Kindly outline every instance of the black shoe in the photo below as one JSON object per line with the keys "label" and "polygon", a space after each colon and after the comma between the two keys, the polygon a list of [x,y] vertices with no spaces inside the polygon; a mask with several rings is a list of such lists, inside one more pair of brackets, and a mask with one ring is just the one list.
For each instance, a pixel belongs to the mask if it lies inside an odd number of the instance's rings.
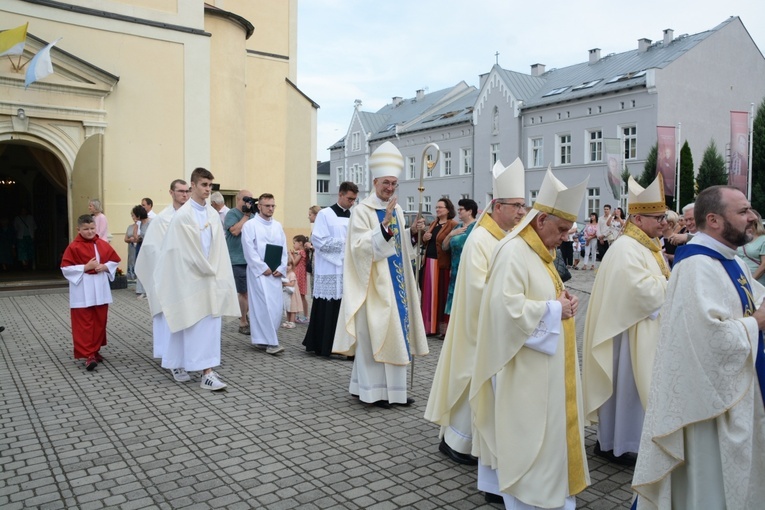
{"label": "black shoe", "polygon": [[406,403],[396,403],[396,405],[405,406],[410,406],[415,403],[415,399],[411,398],[412,397],[407,397]]}
{"label": "black shoe", "polygon": [[5,329],[5,327],[4,326],[0,326],[0,333],[2,333]]}
{"label": "black shoe", "polygon": [[477,465],[477,458],[472,456],[468,454],[464,454],[456,451],[449,446],[445,441],[445,439],[442,439],[438,449],[452,460],[457,463],[465,465]]}
{"label": "black shoe", "polygon": [[612,450],[603,451],[600,446],[599,441],[596,441],[593,452],[596,455],[618,465],[629,466],[635,466],[637,458],[636,454],[628,452],[623,454],[620,456],[615,456]]}
{"label": "black shoe", "polygon": [[492,493],[486,492],[484,493],[485,497],[485,501],[488,503],[493,504],[500,504],[504,505],[504,501],[503,497]]}
{"label": "black shoe", "polygon": [[388,401],[384,400],[379,400],[375,402],[371,405],[385,409],[390,409],[391,405]]}
{"label": "black shoe", "polygon": [[97,362],[95,356],[91,356],[87,359],[86,364],[86,370],[89,371],[93,371],[97,366]]}

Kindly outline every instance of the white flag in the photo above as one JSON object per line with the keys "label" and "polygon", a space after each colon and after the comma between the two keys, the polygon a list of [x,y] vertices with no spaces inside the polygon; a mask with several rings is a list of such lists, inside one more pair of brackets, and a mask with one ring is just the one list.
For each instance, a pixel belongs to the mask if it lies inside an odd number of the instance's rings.
{"label": "white flag", "polygon": [[54,72],[50,55],[51,48],[62,38],[60,38],[48,44],[34,56],[27,66],[25,84],[25,88],[27,88],[34,82],[48,76]]}

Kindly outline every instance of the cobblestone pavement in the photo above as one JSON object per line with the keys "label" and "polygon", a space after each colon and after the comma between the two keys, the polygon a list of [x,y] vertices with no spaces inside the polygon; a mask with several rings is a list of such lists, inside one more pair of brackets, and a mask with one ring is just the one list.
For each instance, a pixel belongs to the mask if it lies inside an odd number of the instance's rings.
{"label": "cobblestone pavement", "polygon": [[[438,427],[422,418],[442,342],[430,340],[431,354],[415,361],[414,406],[385,410],[364,405],[347,393],[351,362],[338,358],[323,359],[305,353],[301,344],[306,326],[278,333],[286,352],[278,358],[253,349],[248,338],[237,332],[238,320],[224,319],[221,378],[230,385],[226,392],[212,393],[199,389],[199,374],[192,374],[192,381],[181,385],[151,357],[151,327],[147,303],[129,290],[115,291],[108,324],[109,345],[102,350],[107,360],[91,373],[72,357],[67,293],[0,297],[0,324],[6,327],[0,346],[0,509],[31,508],[247,508],[490,509],[476,489],[476,468],[456,465],[438,452]],[[592,485],[578,497],[579,508],[596,509],[629,508],[632,471],[589,457]],[[582,299],[577,329],[580,339],[593,272],[575,271],[569,285]],[[595,432],[588,428],[586,442],[591,455]]]}

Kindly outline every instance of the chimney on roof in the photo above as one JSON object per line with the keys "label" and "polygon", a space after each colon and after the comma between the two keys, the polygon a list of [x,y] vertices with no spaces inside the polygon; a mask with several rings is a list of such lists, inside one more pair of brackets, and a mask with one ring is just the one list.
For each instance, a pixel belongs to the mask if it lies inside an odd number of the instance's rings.
{"label": "chimney on roof", "polygon": [[638,40],[638,51],[642,53],[643,52],[647,51],[648,49],[651,45],[652,41],[646,38],[642,38]]}
{"label": "chimney on roof", "polygon": [[673,29],[668,28],[663,31],[664,36],[663,39],[663,45],[666,46],[670,44],[672,42],[673,38],[673,33],[674,33]]}
{"label": "chimney on roof", "polygon": [[359,99],[355,99],[354,102],[354,108],[358,111],[359,111],[362,105],[362,101]]}
{"label": "chimney on roof", "polygon": [[416,100],[419,101],[423,99],[425,94],[425,93],[424,89],[418,89],[416,92]]}
{"label": "chimney on roof", "polygon": [[597,63],[600,59],[600,48],[589,49],[589,64],[591,65]]}
{"label": "chimney on roof", "polygon": [[537,63],[531,65],[531,75],[534,76],[539,76],[545,73],[545,65],[543,64]]}
{"label": "chimney on roof", "polygon": [[396,107],[403,103],[403,98],[400,96],[393,96],[392,99],[392,103],[394,107]]}

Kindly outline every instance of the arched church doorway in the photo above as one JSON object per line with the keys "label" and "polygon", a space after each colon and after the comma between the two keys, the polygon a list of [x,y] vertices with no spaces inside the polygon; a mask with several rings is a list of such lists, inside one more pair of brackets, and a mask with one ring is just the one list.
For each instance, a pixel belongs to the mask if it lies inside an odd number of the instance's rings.
{"label": "arched church doorway", "polygon": [[63,165],[56,155],[39,145],[24,141],[0,142],[0,279],[5,284],[20,281],[61,278],[60,267],[61,256],[68,243],[67,175]]}

